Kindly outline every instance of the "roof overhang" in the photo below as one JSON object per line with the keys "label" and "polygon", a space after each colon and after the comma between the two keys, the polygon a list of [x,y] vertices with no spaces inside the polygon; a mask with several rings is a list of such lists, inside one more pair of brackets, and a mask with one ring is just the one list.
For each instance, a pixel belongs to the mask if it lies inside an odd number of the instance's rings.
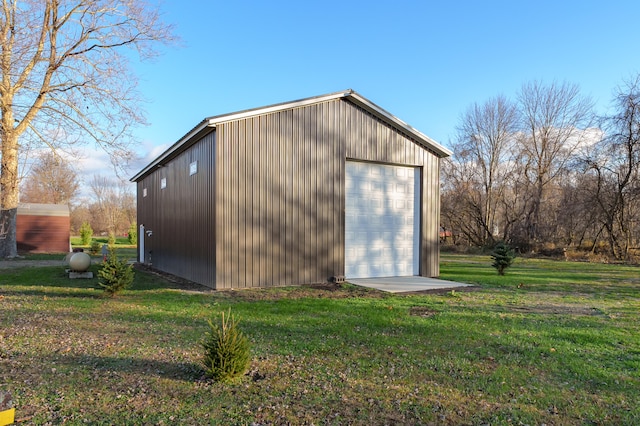
{"label": "roof overhang", "polygon": [[451,151],[411,126],[352,90],[349,90],[283,103],[221,115],[206,118],[142,170],[129,180],[135,182],[156,168],[161,167],[168,161],[215,129],[218,124],[279,111],[296,108],[337,99],[343,98],[361,107],[386,123],[402,131],[415,140],[425,148],[430,150],[440,157],[446,157],[453,155]]}

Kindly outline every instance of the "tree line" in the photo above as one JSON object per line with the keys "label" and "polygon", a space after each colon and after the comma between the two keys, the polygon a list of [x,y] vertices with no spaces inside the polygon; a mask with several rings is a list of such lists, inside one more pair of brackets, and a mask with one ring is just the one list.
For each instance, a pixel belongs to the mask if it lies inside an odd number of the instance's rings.
{"label": "tree line", "polygon": [[461,117],[453,146],[454,155],[443,162],[442,175],[441,235],[449,243],[467,246],[492,246],[499,241],[505,241],[522,252],[538,251],[555,247],[573,247],[589,252],[599,251],[616,260],[629,261],[640,244],[640,186],[638,176],[640,161],[640,75],[624,82],[614,92],[611,114],[603,116],[595,115],[593,102],[573,84],[532,82],[523,85],[514,100],[499,95],[484,102],[471,105]]}
{"label": "tree line", "polygon": [[83,223],[88,223],[96,234],[121,236],[126,234],[132,224],[136,223],[136,200],[130,185],[120,180],[99,175],[95,175],[89,184],[89,193],[80,193],[80,179],[74,170],[67,161],[50,151],[46,151],[37,158],[21,187],[20,201],[26,203],[67,204],[70,208],[71,234],[77,235]]}

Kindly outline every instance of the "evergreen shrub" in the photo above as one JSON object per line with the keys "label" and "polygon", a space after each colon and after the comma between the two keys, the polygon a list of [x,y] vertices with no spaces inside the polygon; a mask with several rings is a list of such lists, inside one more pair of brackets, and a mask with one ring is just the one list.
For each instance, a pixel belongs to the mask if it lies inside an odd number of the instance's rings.
{"label": "evergreen shrub", "polygon": [[89,251],[91,255],[96,255],[100,252],[101,248],[101,244],[96,240],[92,240],[90,246]]}
{"label": "evergreen shrub", "polygon": [[98,272],[99,284],[110,298],[127,288],[132,284],[134,277],[133,265],[129,264],[126,259],[119,259],[114,248],[109,248],[107,259],[102,264]]}
{"label": "evergreen shrub", "polygon": [[92,239],[93,234],[93,230],[88,222],[84,221],[82,224],[79,231],[82,245],[89,245]]}
{"label": "evergreen shrub", "polygon": [[209,325],[210,329],[203,344],[204,353],[203,364],[207,375],[217,382],[228,383],[232,382],[246,373],[250,364],[250,348],[249,341],[238,328],[238,322],[234,317],[229,309],[227,316],[223,311],[220,323],[214,323],[209,319]]}
{"label": "evergreen shrub", "polygon": [[493,261],[492,266],[497,269],[499,275],[504,275],[507,268],[511,266],[512,263],[515,258],[515,254],[513,250],[505,243],[501,241],[497,243],[492,252],[491,257]]}
{"label": "evergreen shrub", "polygon": [[128,241],[131,245],[135,245],[137,244],[138,236],[136,223],[132,223],[128,231]]}

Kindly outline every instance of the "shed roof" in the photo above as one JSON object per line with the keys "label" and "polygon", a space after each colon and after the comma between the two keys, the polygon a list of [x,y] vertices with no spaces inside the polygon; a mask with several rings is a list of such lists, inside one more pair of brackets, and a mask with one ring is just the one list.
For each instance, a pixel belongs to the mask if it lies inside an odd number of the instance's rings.
{"label": "shed roof", "polygon": [[136,182],[156,167],[163,164],[196,142],[203,136],[214,130],[218,124],[226,122],[279,111],[300,107],[342,98],[346,99],[361,107],[386,123],[399,129],[415,139],[418,143],[442,157],[449,157],[452,152],[429,137],[349,88],[348,90],[282,103],[220,115],[210,117],[203,120],[163,153],[129,180]]}
{"label": "shed roof", "polygon": [[23,215],[42,216],[69,216],[70,214],[69,206],[65,204],[52,204],[30,203],[19,203],[17,210],[17,214]]}

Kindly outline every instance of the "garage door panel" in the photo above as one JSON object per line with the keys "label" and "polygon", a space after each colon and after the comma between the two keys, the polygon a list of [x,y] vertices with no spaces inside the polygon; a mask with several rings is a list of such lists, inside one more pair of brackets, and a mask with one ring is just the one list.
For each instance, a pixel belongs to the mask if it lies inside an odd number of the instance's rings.
{"label": "garage door panel", "polygon": [[418,275],[419,215],[419,173],[415,168],[356,162],[347,162],[345,194],[345,275],[349,278],[413,275]]}

